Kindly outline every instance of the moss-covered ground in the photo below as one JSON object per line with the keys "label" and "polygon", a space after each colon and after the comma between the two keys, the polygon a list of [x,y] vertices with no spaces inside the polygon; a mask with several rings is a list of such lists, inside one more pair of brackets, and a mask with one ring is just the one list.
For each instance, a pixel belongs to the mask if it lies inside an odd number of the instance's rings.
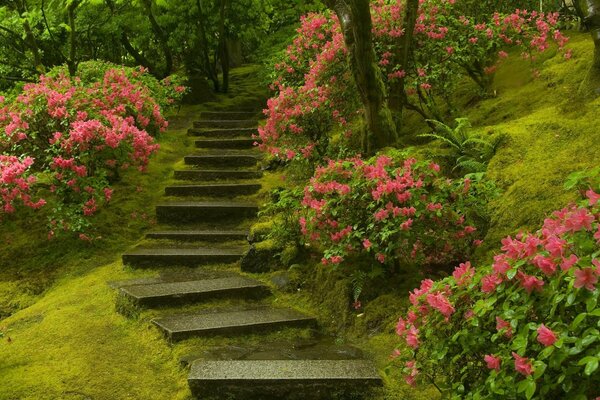
{"label": "moss-covered ground", "polygon": [[[153,206],[159,201],[176,165],[193,144],[184,129],[202,109],[252,105],[258,83],[253,77],[254,69],[250,67],[235,72],[237,79],[231,94],[200,106],[184,106],[171,117],[172,129],[160,138],[161,150],[146,174],[128,173],[118,185],[112,204],[95,217],[94,241],[88,244],[73,237],[47,241],[44,216],[32,212],[25,218],[4,218],[0,228],[0,330],[4,335],[0,340],[0,399],[179,399],[189,398],[184,369],[178,359],[191,350],[204,351],[215,345],[224,346],[235,343],[213,338],[170,347],[148,322],[153,314],[149,311],[141,312],[137,318],[127,318],[115,312],[116,294],[106,282],[147,275],[148,271],[135,271],[122,267],[119,254],[137,244],[153,223]],[[463,104],[460,115],[470,118],[476,130],[489,135],[506,134],[506,140],[490,164],[487,175],[502,189],[502,195],[490,205],[491,225],[484,244],[476,258],[481,262],[489,259],[502,236],[537,227],[548,213],[569,203],[576,195],[563,189],[564,180],[572,172],[598,165],[600,150],[600,125],[597,119],[600,100],[579,98],[578,89],[586,74],[593,52],[593,45],[587,34],[572,33],[573,59],[565,63],[561,54],[548,54],[539,67],[540,77],[533,78],[528,64],[516,57],[508,59],[499,70],[495,82],[496,97],[479,100],[466,95],[456,103]],[[405,294],[415,283],[414,279],[400,279],[388,284],[388,295],[365,300],[362,309],[349,312],[350,282],[321,269],[307,265],[294,268],[300,290],[295,293],[281,293],[269,300],[281,304],[290,303],[315,313],[336,342],[353,341],[374,358],[383,371],[389,363],[389,356],[397,342],[393,332],[395,319],[406,303]],[[434,389],[416,392],[404,384],[397,369],[392,368],[387,380],[385,399],[434,399],[437,395]],[[263,192],[283,183],[277,174],[265,174]],[[268,337],[272,341],[291,337],[293,333],[281,332]],[[425,127],[419,123],[406,126],[413,133],[422,133]],[[250,336],[243,339],[250,345],[257,343],[258,338]]]}

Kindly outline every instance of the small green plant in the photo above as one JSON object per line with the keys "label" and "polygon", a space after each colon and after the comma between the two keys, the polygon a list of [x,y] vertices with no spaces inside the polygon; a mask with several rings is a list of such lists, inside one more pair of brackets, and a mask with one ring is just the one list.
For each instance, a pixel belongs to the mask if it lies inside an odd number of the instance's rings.
{"label": "small green plant", "polygon": [[496,152],[503,140],[503,136],[498,136],[490,139],[484,138],[471,130],[472,126],[468,118],[457,118],[455,127],[453,128],[439,121],[433,120],[427,121],[435,127],[435,132],[418,135],[419,137],[428,138],[439,140],[448,151],[438,155],[455,173],[462,174],[470,173],[485,172],[489,162]]}

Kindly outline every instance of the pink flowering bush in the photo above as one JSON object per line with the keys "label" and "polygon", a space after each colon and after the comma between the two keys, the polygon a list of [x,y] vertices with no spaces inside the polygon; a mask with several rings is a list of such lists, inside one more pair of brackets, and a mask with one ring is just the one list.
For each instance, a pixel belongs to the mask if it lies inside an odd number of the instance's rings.
{"label": "pink flowering bush", "polygon": [[440,175],[438,165],[430,162],[421,162],[401,155],[389,156],[381,155],[365,162],[359,158],[331,161],[324,167],[319,167],[304,192],[300,222],[302,232],[308,240],[324,251],[322,263],[336,266],[354,268],[356,259],[370,260],[368,265],[382,265],[392,270],[403,265],[417,265],[426,271],[442,268],[467,257],[474,245],[479,244],[479,233],[474,221],[482,221],[477,212],[477,204],[484,202],[487,194],[482,185],[473,182],[469,179],[452,181]]}
{"label": "pink flowering bush", "polygon": [[407,382],[413,385],[417,382],[434,383],[444,393],[453,398],[487,398],[594,399],[600,395],[600,330],[600,308],[598,301],[600,289],[600,190],[588,188],[586,202],[554,212],[538,232],[521,234],[503,239],[501,252],[495,256],[492,265],[475,268],[468,262],[460,264],[449,277],[439,281],[426,280],[408,296],[412,305],[405,316],[399,320],[396,330],[405,343],[394,354],[402,362]]}
{"label": "pink flowering bush", "polygon": [[[39,208],[47,202],[50,209],[50,236],[62,230],[80,232],[89,225],[87,217],[93,216],[101,205],[110,201],[112,194],[110,184],[119,178],[119,172],[134,167],[144,170],[151,155],[159,148],[151,134],[163,131],[168,127],[160,105],[154,100],[152,92],[143,82],[148,74],[143,70],[132,71],[119,68],[107,68],[99,81],[86,76],[86,84],[79,77],[71,78],[59,71],[40,78],[40,82],[25,85],[21,94],[13,101],[0,105],[0,150],[3,176],[0,186],[3,197],[4,213],[14,212],[16,200],[28,207]],[[36,189],[45,196],[43,200],[33,201],[31,192]],[[176,93],[182,94],[184,90],[172,89]]]}
{"label": "pink flowering bush", "polygon": [[[453,0],[425,0],[420,3],[414,34],[414,54],[408,65],[401,65],[400,39],[405,33],[404,25],[405,2],[400,0],[378,0],[371,3],[374,43],[390,98],[389,102],[393,110],[400,111],[400,104],[427,119],[445,120],[454,108],[452,101],[457,86],[465,76],[473,80],[484,92],[488,91],[499,63],[510,54],[506,50],[512,47],[519,48],[524,58],[533,62],[539,53],[545,52],[553,44],[562,50],[568,40],[558,29],[558,14],[533,12],[517,9],[513,12],[506,12],[507,6],[503,5],[500,12],[494,12],[488,3],[483,7],[477,2],[457,2]],[[259,130],[262,149],[283,160],[321,160],[326,156],[339,159],[343,146],[330,146],[332,130],[347,137],[362,133],[349,130],[348,123],[361,109],[357,91],[347,63],[347,54],[339,22],[333,13],[313,14],[303,17],[298,34],[279,62],[275,64],[272,89],[275,93],[268,103],[266,125]]]}

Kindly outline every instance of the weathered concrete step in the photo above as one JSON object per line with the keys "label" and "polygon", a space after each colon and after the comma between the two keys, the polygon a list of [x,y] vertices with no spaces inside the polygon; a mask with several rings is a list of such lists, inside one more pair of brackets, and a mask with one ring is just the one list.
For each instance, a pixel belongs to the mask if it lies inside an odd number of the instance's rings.
{"label": "weathered concrete step", "polygon": [[255,166],[258,162],[258,157],[253,155],[233,154],[223,154],[221,155],[193,155],[185,156],[184,159],[186,165],[191,165],[205,167],[240,167]]}
{"label": "weathered concrete step", "polygon": [[185,185],[169,186],[165,188],[165,195],[170,196],[224,196],[247,195],[253,194],[259,191],[261,188],[261,184],[209,184],[205,185]]}
{"label": "weathered concrete step", "polygon": [[249,217],[255,217],[258,212],[258,206],[252,203],[230,202],[174,202],[157,205],[156,210],[157,218],[160,223],[187,222],[189,223],[207,221],[213,221],[219,219],[233,219]]}
{"label": "weathered concrete step", "polygon": [[217,120],[242,120],[253,119],[255,120],[260,117],[260,112],[250,111],[204,111],[200,114],[202,119]]}
{"label": "weathered concrete step", "polygon": [[206,139],[196,140],[195,144],[197,148],[214,148],[233,149],[254,148],[258,140],[251,138],[236,138],[232,139]]}
{"label": "weathered concrete step", "polygon": [[247,249],[243,248],[233,248],[229,249],[213,248],[195,248],[191,249],[187,248],[153,248],[149,249],[143,248],[139,248],[126,253],[121,256],[124,264],[136,267],[144,267],[165,266],[188,265],[192,266],[215,263],[233,263],[240,259]]}
{"label": "weathered concrete step", "polygon": [[234,311],[211,313],[176,315],[164,316],[153,321],[166,335],[169,339],[175,341],[197,336],[228,334],[237,334],[291,327],[297,328],[313,326],[316,322],[315,318],[290,309],[283,309],[263,308],[255,310]]}
{"label": "weathered concrete step", "polygon": [[162,239],[178,241],[199,241],[216,242],[232,240],[245,240],[248,236],[248,231],[207,231],[181,230],[179,231],[167,231],[151,232],[146,235],[146,238],[151,239]]}
{"label": "weathered concrete step", "polygon": [[246,399],[298,399],[315,400],[357,398],[361,394],[367,400],[369,390],[382,385],[382,380],[373,363],[365,360],[252,360],[202,361],[198,360],[193,363],[188,378],[188,383],[194,395],[200,397],[217,395],[221,398]]}
{"label": "weathered concrete step", "polygon": [[196,181],[210,180],[231,179],[258,179],[262,177],[262,172],[249,170],[180,170],[174,172],[174,178],[179,180]]}
{"label": "weathered concrete step", "polygon": [[204,129],[198,129],[192,128],[188,130],[188,135],[193,136],[212,138],[225,138],[246,137],[250,137],[257,133],[257,128],[244,128],[222,129],[212,129],[208,130]]}
{"label": "weathered concrete step", "polygon": [[195,121],[193,125],[194,128],[230,128],[228,129],[237,128],[258,128],[258,120],[249,120],[243,119],[241,120],[207,120]]}
{"label": "weathered concrete step", "polygon": [[139,305],[148,307],[161,305],[178,304],[207,300],[217,298],[228,298],[232,297],[253,298],[259,298],[269,293],[268,287],[261,282],[245,277],[239,276],[225,278],[179,282],[147,284],[128,286],[121,288],[121,293],[134,302]]}

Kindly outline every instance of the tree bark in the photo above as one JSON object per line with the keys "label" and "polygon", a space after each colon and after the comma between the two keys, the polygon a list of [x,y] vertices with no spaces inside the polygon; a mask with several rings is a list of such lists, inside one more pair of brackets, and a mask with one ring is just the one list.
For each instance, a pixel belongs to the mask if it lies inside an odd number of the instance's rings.
{"label": "tree bark", "polygon": [[147,15],[152,27],[153,31],[157,38],[160,44],[163,53],[165,57],[165,72],[164,76],[170,75],[173,71],[173,57],[172,52],[168,43],[167,37],[165,33],[158,23],[156,19],[152,10],[152,0],[141,0],[146,10]]}
{"label": "tree bark", "polygon": [[70,44],[69,49],[69,58],[67,62],[70,75],[73,76],[76,74],[77,66],[77,62],[76,58],[77,54],[76,34],[75,13],[76,8],[79,6],[79,1],[74,1],[67,7],[68,16],[68,20],[70,29],[69,36],[69,40]]}
{"label": "tree bark", "polygon": [[[400,39],[399,69],[408,74],[410,65],[413,60],[414,49],[413,45],[414,37],[414,31],[418,14],[419,0],[407,0],[403,26],[404,28],[404,33]],[[401,78],[390,99],[395,109],[402,113],[408,102],[405,86],[405,78]]]}
{"label": "tree bark", "polygon": [[587,77],[582,83],[580,90],[581,93],[600,95],[600,0],[579,0],[579,5],[578,9],[581,11],[584,23],[590,32],[595,45],[595,49],[591,67]]}
{"label": "tree bark", "polygon": [[209,47],[205,24],[204,26],[205,17],[202,5],[201,0],[197,0],[197,6],[199,15],[198,22],[198,46],[201,50],[202,65],[205,73],[213,85],[215,92],[220,91],[220,84],[217,70],[214,64],[210,60]]}
{"label": "tree bark", "polygon": [[372,23],[369,5],[369,0],[327,0],[325,4],[336,13],[340,22],[349,56],[349,62],[365,111],[365,116],[368,132],[366,150],[371,153],[395,142],[397,138],[396,129],[388,103],[386,90],[383,80],[382,72],[378,66],[372,38]]}
{"label": "tree bark", "polygon": [[230,64],[229,55],[228,40],[227,29],[225,25],[225,22],[228,4],[228,0],[221,0],[220,3],[219,35],[219,53],[220,61],[222,72],[222,80],[223,78],[222,91],[227,94],[229,87],[229,76]]}

